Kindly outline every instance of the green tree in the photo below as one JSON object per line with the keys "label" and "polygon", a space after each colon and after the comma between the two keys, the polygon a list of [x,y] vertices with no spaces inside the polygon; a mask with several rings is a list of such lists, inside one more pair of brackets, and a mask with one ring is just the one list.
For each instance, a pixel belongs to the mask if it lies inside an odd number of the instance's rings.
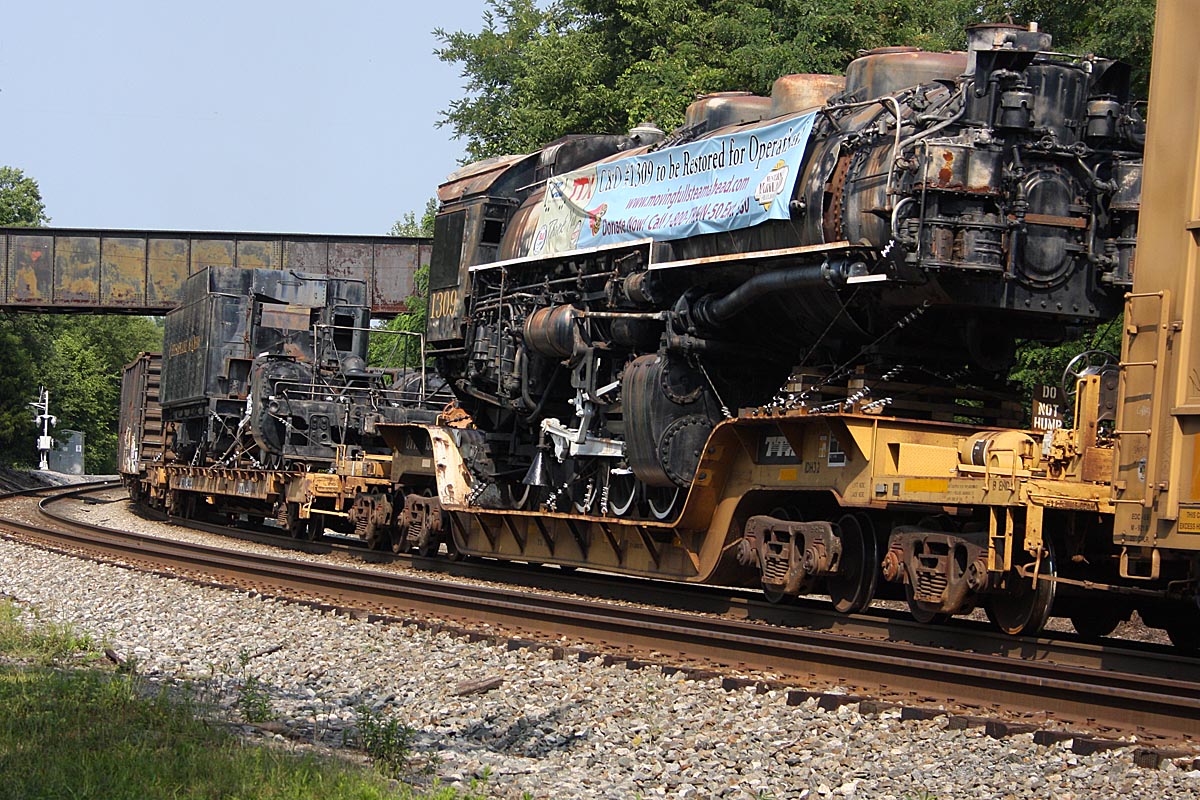
{"label": "green tree", "polygon": [[0,315],[0,463],[21,466],[34,466],[36,462],[34,414],[27,404],[35,400],[41,377],[38,365],[44,364],[51,354],[55,319],[45,315],[19,314],[5,312]]}
{"label": "green tree", "polygon": [[[413,293],[405,300],[406,311],[381,324],[372,335],[369,350],[369,364],[389,368],[412,368],[420,365],[421,341],[426,329],[429,265],[421,264],[415,272]],[[429,198],[419,221],[413,211],[406,212],[392,227],[389,236],[432,237],[437,209],[436,198]]]}
{"label": "green tree", "polygon": [[415,212],[411,211],[405,212],[401,220],[396,221],[387,235],[405,237],[422,237],[429,238],[433,236],[434,225],[437,209],[437,202],[435,198],[429,198],[421,217],[417,219]]}
{"label": "green tree", "polygon": [[426,329],[429,265],[421,265],[414,273],[414,292],[406,301],[407,311],[396,315],[373,331],[369,347],[369,363],[373,366],[389,368],[408,368],[420,366],[421,360],[421,345]]}
{"label": "green tree", "polygon": [[1055,36],[1055,48],[1079,52],[1095,52],[1128,60],[1139,77],[1147,74],[1155,0],[1101,0],[1084,6],[1046,0],[848,0],[783,0],[553,0],[543,5],[531,0],[490,0],[480,32],[437,30],[439,59],[461,66],[466,96],[452,101],[439,120],[465,141],[469,159],[531,151],[567,133],[617,133],[648,119],[667,129],[682,123],[685,107],[697,94],[738,89],[766,94],[777,76],[797,72],[840,73],[859,50],[888,45],[913,45],[932,50],[962,49],[966,24],[988,20],[1036,21]]}
{"label": "green tree", "polygon": [[435,51],[442,60],[461,65],[467,96],[451,102],[440,120],[464,140],[471,159],[531,150],[564,134],[617,132],[648,119],[667,129],[681,123],[686,105],[699,94],[744,89],[765,95],[776,77],[793,72],[840,72],[859,49],[892,44],[915,44],[936,50],[964,45],[963,25],[977,16],[977,5],[969,0],[829,0],[820,5],[792,0],[782,3],[754,0],[556,0],[542,8],[530,0],[491,0],[479,33],[435,31],[442,45]]}
{"label": "green tree", "polygon": [[45,225],[49,221],[37,182],[25,175],[21,169],[9,166],[0,166],[0,225],[33,227]]}
{"label": "green tree", "polygon": [[1156,0],[1096,0],[1086,3],[1065,3],[1060,0],[990,0],[982,4],[982,16],[994,20],[1037,21],[1042,29],[1054,35],[1056,49],[1078,53],[1092,53],[1125,61],[1133,67],[1135,94],[1144,98],[1147,93],[1155,14]]}
{"label": "green tree", "polygon": [[[48,356],[52,327],[51,320],[35,315],[22,315],[5,311],[0,314],[0,462],[27,465],[34,463],[33,438],[36,434],[32,412],[26,404],[35,399],[40,376],[36,367]],[[38,184],[16,167],[2,166],[0,170],[0,226],[40,226],[48,221]]]}
{"label": "green tree", "polygon": [[[35,399],[38,385],[44,385],[51,391],[51,411],[58,419],[57,430],[78,429],[86,434],[86,468],[93,472],[115,472],[115,463],[121,368],[141,351],[161,349],[161,331],[153,321],[142,317],[50,315],[0,311],[0,463],[31,467],[36,463],[34,415],[27,404]],[[15,167],[0,167],[0,225],[39,226],[49,221],[37,182]]]}
{"label": "green tree", "polygon": [[81,430],[86,436],[85,465],[88,472],[95,474],[116,472],[120,391],[123,365],[133,360],[139,352],[161,350],[162,329],[149,318],[106,315],[66,315],[55,318],[56,330],[51,351],[41,370],[41,380],[51,391],[52,411],[58,418],[58,429]]}
{"label": "green tree", "polygon": [[[1061,386],[1065,369],[1074,357],[1089,350],[1101,350],[1119,358],[1121,352],[1122,316],[1091,328],[1078,335],[1058,343],[1048,344],[1030,341],[1020,341],[1017,346],[1015,362],[1009,376],[1020,397],[1031,398],[1035,396],[1036,387],[1041,384]],[[1074,410],[1068,406],[1065,410],[1069,417]],[[1065,386],[1067,390],[1073,392],[1073,387]],[[1026,413],[1030,411],[1031,406],[1027,406]]]}

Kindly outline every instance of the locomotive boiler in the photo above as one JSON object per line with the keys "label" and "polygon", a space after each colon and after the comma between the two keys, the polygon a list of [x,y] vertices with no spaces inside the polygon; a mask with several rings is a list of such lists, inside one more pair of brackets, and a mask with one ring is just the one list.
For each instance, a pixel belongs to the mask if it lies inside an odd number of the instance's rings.
{"label": "locomotive boiler", "polygon": [[806,384],[789,402],[809,408],[895,380],[1001,389],[1016,339],[1054,339],[1081,324],[1114,317],[1131,282],[1139,202],[1143,125],[1129,97],[1129,69],[1118,61],[1054,53],[1049,34],[1011,24],[972,27],[966,53],[931,53],[903,47],[873,51],[851,62],[845,76],[795,75],[779,79],[770,98],[735,93],[709,96],[691,105],[685,126],[667,135],[647,123],[624,135],[568,136],[532,154],[497,158],[462,168],[441,186],[430,280],[429,344],[441,371],[487,437],[492,472],[478,477],[498,487],[504,502],[668,519],[695,475],[704,444],[717,422],[772,400],[791,373],[804,375]]}

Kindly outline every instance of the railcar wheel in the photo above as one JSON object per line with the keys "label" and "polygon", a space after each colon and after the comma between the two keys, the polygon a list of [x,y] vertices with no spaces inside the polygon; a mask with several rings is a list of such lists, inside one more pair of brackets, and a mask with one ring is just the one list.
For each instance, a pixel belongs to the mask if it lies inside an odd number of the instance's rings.
{"label": "railcar wheel", "polygon": [[787,605],[791,604],[797,599],[795,595],[792,595],[780,590],[771,588],[763,584],[762,589],[764,598],[772,605]]}
{"label": "railcar wheel", "polygon": [[933,625],[941,625],[946,623],[950,619],[951,615],[947,613],[932,611],[923,607],[915,600],[912,585],[906,582],[905,587],[906,597],[911,616],[919,623]]}
{"label": "railcar wheel", "polygon": [[614,516],[623,517],[630,515],[636,509],[639,492],[639,482],[631,471],[620,472],[610,471],[608,478],[608,509]]}
{"label": "railcar wheel", "polygon": [[[1031,585],[1029,579],[1021,577],[1014,568],[1008,576],[1008,591],[988,595],[985,602],[985,610],[989,619],[1004,632],[1013,635],[1035,635],[1041,631],[1049,618],[1057,583],[1039,579],[1035,587]],[[1044,553],[1041,560],[1040,575],[1053,578],[1056,574],[1056,562],[1053,548],[1048,538],[1044,543]]]}
{"label": "railcar wheel", "polygon": [[1093,640],[1110,635],[1129,615],[1127,611],[1099,607],[1092,610],[1082,610],[1072,613],[1069,618],[1077,633],[1085,640]]}
{"label": "railcar wheel", "polygon": [[796,522],[805,521],[803,515],[797,507],[793,506],[777,506],[768,511],[768,516],[787,521],[794,521]]}
{"label": "railcar wheel", "polygon": [[868,607],[874,598],[879,572],[876,537],[868,517],[860,514],[845,514],[837,523],[842,544],[842,552],[839,572],[827,579],[826,586],[835,608],[838,612],[847,614],[860,612]]}
{"label": "railcar wheel", "polygon": [[460,562],[467,561],[470,557],[459,550],[452,536],[447,536],[446,540],[447,552],[447,559],[453,562]]}
{"label": "railcar wheel", "polygon": [[530,485],[518,482],[507,482],[503,485],[505,500],[508,506],[514,510],[528,510],[530,507],[530,500],[535,496],[534,487]]}
{"label": "railcar wheel", "polygon": [[284,522],[289,535],[295,539],[309,541],[319,538],[319,534],[323,534],[323,526],[319,526],[316,517],[305,519],[300,517],[299,508],[299,503],[293,502],[287,502],[284,513]]}
{"label": "railcar wheel", "polygon": [[392,519],[392,505],[385,496],[365,493],[360,493],[355,499],[350,511],[350,520],[353,524],[354,534],[363,540],[371,550],[382,551],[391,548],[392,540],[390,531]]}
{"label": "railcar wheel", "polygon": [[680,487],[674,486],[670,487],[647,487],[645,492],[648,508],[652,518],[657,521],[666,521],[673,518],[678,510],[678,506],[684,493]]}
{"label": "railcar wheel", "polygon": [[376,521],[372,520],[366,526],[364,538],[369,550],[382,551],[390,548],[390,537],[386,537],[381,527]]}
{"label": "railcar wheel", "polygon": [[289,536],[294,539],[301,540],[306,540],[309,538],[308,533],[309,521],[305,519],[298,519],[294,522],[289,523],[288,530]]}
{"label": "railcar wheel", "polygon": [[[441,543],[441,535],[430,527],[428,519],[417,539],[416,548],[418,555],[428,558],[436,557],[440,553]],[[454,548],[452,539],[447,536],[448,552],[452,560],[460,560]],[[428,486],[421,489],[418,494],[424,497],[434,497],[433,488]],[[532,487],[525,486],[525,501],[532,495]],[[513,485],[509,484],[506,488],[506,494],[512,490]]]}
{"label": "railcar wheel", "polygon": [[440,541],[438,537],[431,532],[423,533],[416,544],[416,550],[418,555],[425,558],[432,558],[437,556],[440,550]]}

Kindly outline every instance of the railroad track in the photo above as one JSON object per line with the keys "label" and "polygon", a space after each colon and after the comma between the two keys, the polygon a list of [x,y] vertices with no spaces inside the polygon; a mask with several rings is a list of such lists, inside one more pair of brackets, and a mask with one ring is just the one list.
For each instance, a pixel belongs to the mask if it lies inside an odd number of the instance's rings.
{"label": "railroad track", "polygon": [[[58,550],[126,563],[158,572],[396,619],[431,616],[463,631],[500,627],[510,640],[528,640],[562,648],[564,637],[585,651],[600,646],[613,659],[700,667],[743,674],[770,673],[777,684],[833,682],[850,695],[911,707],[943,704],[978,709],[982,715],[1049,717],[1060,726],[1134,733],[1142,739],[1190,740],[1200,738],[1200,660],[1183,658],[1154,647],[1094,645],[1045,639],[1009,639],[967,625],[933,629],[886,616],[842,617],[813,609],[782,609],[734,595],[655,586],[650,590],[677,608],[652,608],[503,587],[461,584],[442,576],[434,578],[284,558],[117,531],[72,520],[52,509],[57,502],[83,498],[103,487],[91,486],[21,493],[42,496],[36,520],[5,520],[0,525],[14,538]],[[571,591],[580,592],[601,581],[610,594],[637,582],[572,574]],[[546,575],[559,570],[528,570],[526,583],[547,582]],[[451,565],[450,570],[477,574],[481,565]],[[786,617],[793,623],[802,618],[805,628],[776,625]]]}

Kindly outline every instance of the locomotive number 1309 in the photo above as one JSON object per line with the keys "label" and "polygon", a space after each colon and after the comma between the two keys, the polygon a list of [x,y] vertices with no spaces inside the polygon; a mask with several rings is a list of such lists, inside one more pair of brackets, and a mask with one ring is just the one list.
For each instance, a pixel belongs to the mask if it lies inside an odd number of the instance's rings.
{"label": "locomotive number 1309", "polygon": [[430,294],[429,318],[437,318],[456,314],[459,302],[458,288],[436,291]]}

